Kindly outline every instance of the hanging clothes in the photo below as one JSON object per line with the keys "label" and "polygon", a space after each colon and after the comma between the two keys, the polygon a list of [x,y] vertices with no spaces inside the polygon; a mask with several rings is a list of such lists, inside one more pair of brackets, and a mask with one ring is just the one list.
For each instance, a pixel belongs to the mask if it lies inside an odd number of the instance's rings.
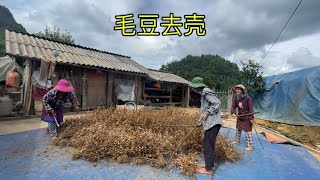
{"label": "hanging clothes", "polygon": [[43,96],[49,91],[47,89],[43,89],[36,86],[33,88],[32,95],[32,99],[37,100],[42,100]]}
{"label": "hanging clothes", "polygon": [[40,80],[40,72],[41,71],[38,70],[34,71],[34,72],[32,76],[32,83],[33,85],[42,89],[48,89],[52,87],[52,80],[48,80],[47,82],[47,79],[43,80]]}
{"label": "hanging clothes", "polygon": [[154,85],[154,87],[155,87],[159,89],[161,89],[161,83],[160,82],[156,82]]}
{"label": "hanging clothes", "polygon": [[55,62],[53,61],[41,60],[40,70],[39,79],[39,80],[44,81],[48,80],[46,79],[51,79],[52,75],[53,76],[55,69]]}

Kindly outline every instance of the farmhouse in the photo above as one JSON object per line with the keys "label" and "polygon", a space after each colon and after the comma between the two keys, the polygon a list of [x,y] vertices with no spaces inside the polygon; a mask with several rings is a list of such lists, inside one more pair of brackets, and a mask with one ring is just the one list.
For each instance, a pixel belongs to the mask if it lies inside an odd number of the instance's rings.
{"label": "farmhouse", "polygon": [[55,85],[61,78],[67,79],[75,88],[74,93],[80,106],[84,110],[95,108],[99,106],[104,106],[108,107],[121,104],[128,102],[133,102],[138,105],[146,105],[159,106],[174,105],[187,107],[189,104],[189,81],[175,75],[148,69],[139,64],[127,56],[108,52],[86,47],[54,41],[47,39],[38,37],[32,34],[22,33],[6,29],[5,34],[6,54],[15,60],[23,69],[23,83],[21,89],[21,100],[25,114],[30,114],[36,105],[41,106],[41,97],[47,90]]}

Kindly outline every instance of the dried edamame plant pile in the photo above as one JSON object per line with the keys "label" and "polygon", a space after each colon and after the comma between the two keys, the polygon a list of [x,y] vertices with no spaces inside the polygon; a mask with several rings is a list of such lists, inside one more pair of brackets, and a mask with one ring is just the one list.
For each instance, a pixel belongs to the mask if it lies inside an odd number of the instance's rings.
{"label": "dried edamame plant pile", "polygon": [[[84,159],[92,162],[96,162],[102,159],[114,159],[121,163],[147,164],[159,167],[163,167],[169,164],[174,164],[180,166],[181,172],[192,176],[195,171],[197,158],[202,150],[203,131],[201,127],[197,128],[187,140],[186,140],[178,151],[177,146],[183,137],[188,133],[199,118],[197,113],[186,113],[183,109],[171,108],[164,108],[159,110],[149,110],[99,109],[91,113],[82,116],[67,119],[60,127],[59,141],[55,145],[75,147],[76,151],[73,155],[73,159]],[[241,157],[241,153],[228,142],[226,137],[220,133],[216,145],[216,161],[229,161],[233,162]]]}

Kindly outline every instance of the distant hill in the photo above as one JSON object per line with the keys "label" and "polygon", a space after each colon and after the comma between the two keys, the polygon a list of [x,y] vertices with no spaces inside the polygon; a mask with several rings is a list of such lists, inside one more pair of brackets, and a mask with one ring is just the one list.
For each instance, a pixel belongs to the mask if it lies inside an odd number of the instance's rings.
{"label": "distant hill", "polygon": [[241,72],[239,68],[236,64],[229,61],[217,55],[207,55],[195,56],[189,55],[184,58],[178,61],[174,61],[162,66],[160,70],[163,71],[172,73],[182,77],[190,81],[191,81],[193,77],[199,76],[203,78],[206,85],[217,90],[226,90],[230,87],[241,82]]}
{"label": "distant hill", "polygon": [[5,41],[4,43],[5,35],[5,29],[8,28],[16,30],[20,32],[27,32],[25,28],[20,24],[16,22],[12,14],[9,9],[4,6],[0,5],[0,42],[0,57],[4,56],[5,54]]}

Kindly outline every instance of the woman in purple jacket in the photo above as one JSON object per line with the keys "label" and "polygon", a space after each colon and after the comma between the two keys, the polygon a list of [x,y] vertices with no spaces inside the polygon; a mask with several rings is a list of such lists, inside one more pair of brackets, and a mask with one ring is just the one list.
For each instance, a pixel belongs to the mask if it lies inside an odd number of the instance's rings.
{"label": "woman in purple jacket", "polygon": [[48,123],[48,128],[52,138],[57,136],[57,126],[55,122],[55,118],[58,124],[59,124],[63,122],[63,117],[64,105],[67,101],[71,101],[73,108],[74,106],[77,111],[79,108],[75,98],[72,92],[74,90],[67,80],[63,79],[61,79],[55,87],[47,92],[44,96],[42,100],[43,104],[43,108],[41,120]]}

